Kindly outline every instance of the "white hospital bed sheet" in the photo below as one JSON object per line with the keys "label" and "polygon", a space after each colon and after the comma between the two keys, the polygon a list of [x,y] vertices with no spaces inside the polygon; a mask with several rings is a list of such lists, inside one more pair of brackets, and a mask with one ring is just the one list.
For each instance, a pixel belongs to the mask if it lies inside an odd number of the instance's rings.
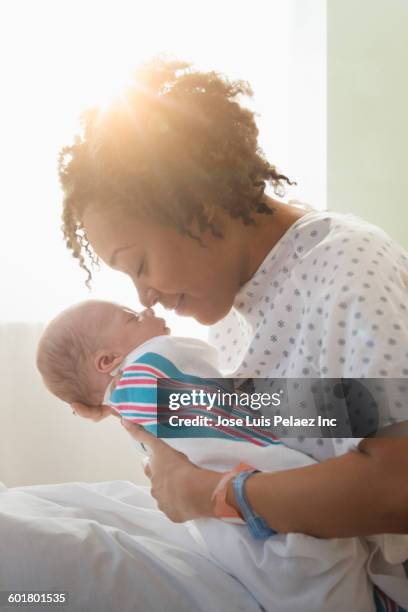
{"label": "white hospital bed sheet", "polygon": [[228,612],[232,611],[259,612],[260,608],[249,592],[233,577],[203,555],[202,550],[185,525],[172,523],[156,507],[147,487],[137,486],[126,480],[92,484],[78,483],[21,487],[8,489],[0,484],[0,590],[69,592],[69,612],[125,612],[132,611],[155,612],[159,610],[195,612]]}

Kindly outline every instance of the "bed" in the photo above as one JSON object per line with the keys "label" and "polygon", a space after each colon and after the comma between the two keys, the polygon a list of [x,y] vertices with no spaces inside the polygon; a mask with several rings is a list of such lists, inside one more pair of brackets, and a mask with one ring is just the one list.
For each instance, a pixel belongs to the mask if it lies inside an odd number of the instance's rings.
{"label": "bed", "polygon": [[114,481],[94,484],[77,483],[10,488],[0,485],[0,542],[2,562],[0,568],[0,591],[47,591],[68,593],[69,610],[73,612],[123,612],[138,610],[145,612],[162,610],[227,612],[231,611],[259,612],[260,608],[249,592],[234,578],[208,559],[191,535],[186,524],[171,523],[156,507],[147,487],[137,486],[127,481]]}

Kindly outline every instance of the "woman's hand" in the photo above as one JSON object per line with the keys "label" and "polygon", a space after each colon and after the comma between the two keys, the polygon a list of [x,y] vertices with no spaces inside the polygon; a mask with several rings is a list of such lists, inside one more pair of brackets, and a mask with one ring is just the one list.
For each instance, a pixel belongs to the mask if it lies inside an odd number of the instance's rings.
{"label": "woman's hand", "polygon": [[109,416],[113,416],[120,417],[120,415],[116,412],[109,406],[105,405],[95,406],[89,406],[85,404],[75,402],[70,405],[74,413],[84,418],[90,419],[94,421],[94,422],[98,422],[105,418]]}
{"label": "woman's hand", "polygon": [[157,438],[141,427],[122,418],[122,425],[126,428],[133,438],[147,447],[149,456],[148,460],[143,462],[144,473],[151,480],[151,494],[156,500],[159,508],[171,521],[179,523],[196,518],[214,516],[211,494],[222,475],[220,473],[202,469],[191,463],[186,455],[174,449],[161,439]]}
{"label": "woman's hand", "polygon": [[[109,406],[101,404],[100,406],[89,406],[85,404],[77,402],[71,403],[71,407],[74,413],[85,418],[93,420],[94,422],[98,422],[109,416],[114,416],[120,418],[120,414],[114,410]],[[115,388],[120,379],[122,375],[122,371],[119,371],[113,379],[110,386],[111,390]]]}

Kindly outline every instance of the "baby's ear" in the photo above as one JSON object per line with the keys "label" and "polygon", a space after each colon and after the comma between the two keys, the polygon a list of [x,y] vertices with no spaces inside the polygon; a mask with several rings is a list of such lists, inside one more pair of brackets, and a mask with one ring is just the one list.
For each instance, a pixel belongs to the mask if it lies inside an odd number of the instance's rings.
{"label": "baby's ear", "polygon": [[98,350],[94,357],[94,363],[95,367],[98,372],[107,374],[112,372],[116,368],[120,365],[123,360],[123,356],[116,353],[105,350]]}

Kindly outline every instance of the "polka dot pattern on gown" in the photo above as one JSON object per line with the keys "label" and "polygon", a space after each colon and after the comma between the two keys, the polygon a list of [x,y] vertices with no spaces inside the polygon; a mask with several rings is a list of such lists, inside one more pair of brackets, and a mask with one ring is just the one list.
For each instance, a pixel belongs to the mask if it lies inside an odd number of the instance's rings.
{"label": "polka dot pattern on gown", "polygon": [[[381,229],[351,214],[313,210],[294,223],[267,255],[252,278],[241,288],[234,301],[234,307],[225,318],[210,328],[209,341],[219,349],[221,370],[225,376],[240,378],[408,378],[408,254]],[[322,444],[320,439],[298,437],[284,439],[285,443],[320,459],[347,451],[351,440],[329,440],[330,444]],[[380,419],[382,426],[408,418],[406,402],[402,397],[391,397]]]}

